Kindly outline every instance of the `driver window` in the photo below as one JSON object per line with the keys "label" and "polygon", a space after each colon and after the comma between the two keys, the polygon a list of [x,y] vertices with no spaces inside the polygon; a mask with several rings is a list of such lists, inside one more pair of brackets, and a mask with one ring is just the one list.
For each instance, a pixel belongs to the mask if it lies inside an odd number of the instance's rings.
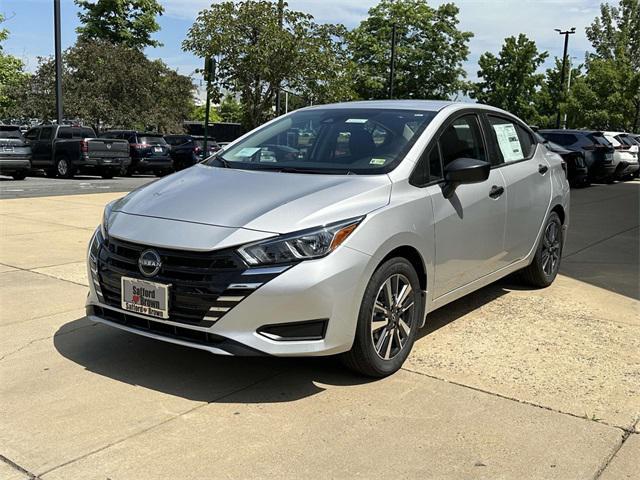
{"label": "driver window", "polygon": [[441,135],[439,141],[443,167],[445,167],[454,160],[461,158],[471,158],[483,161],[486,161],[486,156],[480,128],[476,115],[466,115],[455,120]]}

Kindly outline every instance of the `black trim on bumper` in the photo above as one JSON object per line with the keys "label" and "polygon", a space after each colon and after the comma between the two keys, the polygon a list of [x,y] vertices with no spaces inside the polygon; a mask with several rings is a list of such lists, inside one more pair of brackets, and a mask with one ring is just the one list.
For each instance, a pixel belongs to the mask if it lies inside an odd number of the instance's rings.
{"label": "black trim on bumper", "polygon": [[257,332],[261,335],[271,340],[284,342],[289,341],[308,341],[323,340],[326,334],[328,323],[328,319],[320,319],[306,321],[277,324],[265,325],[258,328]]}
{"label": "black trim on bumper", "polygon": [[235,356],[270,356],[266,353],[255,349],[230,339],[207,332],[171,325],[105,308],[92,305],[86,307],[86,315],[96,316],[113,323],[125,326],[133,330],[151,333],[163,337],[179,340],[193,344],[207,346],[221,350]]}

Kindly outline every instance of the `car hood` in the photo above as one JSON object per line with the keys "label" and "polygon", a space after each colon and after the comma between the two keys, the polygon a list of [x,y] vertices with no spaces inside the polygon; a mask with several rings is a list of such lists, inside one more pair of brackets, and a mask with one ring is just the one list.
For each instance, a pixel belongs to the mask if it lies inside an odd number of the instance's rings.
{"label": "car hood", "polygon": [[114,205],[114,211],[135,215],[224,227],[239,228],[271,233],[287,233],[364,215],[389,203],[391,182],[387,175],[362,176],[358,175],[328,175],[287,173],[243,170],[211,167],[199,164],[134,191]]}

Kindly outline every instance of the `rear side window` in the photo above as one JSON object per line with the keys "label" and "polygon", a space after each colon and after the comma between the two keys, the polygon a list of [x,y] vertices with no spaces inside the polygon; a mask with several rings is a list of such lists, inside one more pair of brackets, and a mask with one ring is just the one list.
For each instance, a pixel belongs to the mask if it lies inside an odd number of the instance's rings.
{"label": "rear side window", "polygon": [[94,138],[95,134],[93,130],[89,128],[67,127],[60,127],[57,136],[63,139],[68,139],[75,138],[73,139],[84,138]]}
{"label": "rear side window", "polygon": [[29,140],[37,140],[38,138],[39,133],[39,129],[35,128],[27,131],[24,136],[26,138]]}
{"label": "rear side window", "polygon": [[593,143],[593,144],[606,146],[611,148],[612,144],[605,137],[603,134],[599,133],[593,133],[588,136],[588,137]]}
{"label": "rear side window", "polygon": [[50,127],[42,127],[40,136],[40,140],[48,140],[52,138],[53,127],[48,126]]}
{"label": "rear side window", "polygon": [[574,145],[577,141],[577,137],[573,134],[551,133],[542,133],[543,137],[550,141],[562,146]]}
{"label": "rear side window", "polygon": [[453,121],[442,133],[438,141],[442,158],[442,162],[443,168],[453,161],[459,158],[471,158],[479,160],[486,161],[486,155],[480,127],[476,115],[465,115]]}
{"label": "rear side window", "polygon": [[520,161],[529,158],[533,153],[536,144],[531,134],[523,127],[517,123],[504,118],[488,115],[488,117],[498,149],[505,163]]}
{"label": "rear side window", "polygon": [[170,137],[165,137],[165,141],[170,145],[175,146],[181,145],[186,143],[190,141],[189,137],[181,136],[168,136]]}

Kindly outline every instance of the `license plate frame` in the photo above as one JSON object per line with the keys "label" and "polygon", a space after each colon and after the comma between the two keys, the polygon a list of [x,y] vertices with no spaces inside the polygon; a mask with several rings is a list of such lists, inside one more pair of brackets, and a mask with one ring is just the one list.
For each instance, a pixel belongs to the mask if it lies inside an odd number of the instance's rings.
{"label": "license plate frame", "polygon": [[162,147],[157,146],[155,147],[154,148],[154,153],[162,153],[163,151]]}
{"label": "license plate frame", "polygon": [[171,284],[165,284],[137,278],[121,276],[121,308],[127,311],[147,316],[148,317],[165,320],[169,318],[169,305]]}

